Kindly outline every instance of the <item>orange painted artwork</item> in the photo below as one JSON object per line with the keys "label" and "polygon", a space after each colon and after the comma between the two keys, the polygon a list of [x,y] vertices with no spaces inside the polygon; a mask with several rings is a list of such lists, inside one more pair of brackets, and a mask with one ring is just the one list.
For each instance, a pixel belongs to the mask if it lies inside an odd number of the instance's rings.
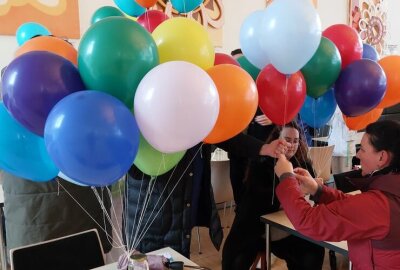
{"label": "orange painted artwork", "polygon": [[80,38],[79,7],[78,0],[0,0],[0,35],[15,35],[16,31],[21,24],[28,22],[36,22],[46,27],[53,35],[61,37],[76,39]]}

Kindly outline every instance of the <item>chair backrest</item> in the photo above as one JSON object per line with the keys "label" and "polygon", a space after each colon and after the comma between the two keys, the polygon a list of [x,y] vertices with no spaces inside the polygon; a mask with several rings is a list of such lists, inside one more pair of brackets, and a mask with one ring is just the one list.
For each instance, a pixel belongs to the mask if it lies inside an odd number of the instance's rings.
{"label": "chair backrest", "polygon": [[316,176],[321,178],[325,181],[329,180],[331,172],[332,155],[333,153],[334,145],[330,145],[332,146],[313,147],[309,147],[309,156],[312,162],[313,166]]}
{"label": "chair backrest", "polygon": [[10,254],[11,270],[24,270],[35,269],[48,270],[52,269],[63,270],[71,269],[78,270],[86,270],[98,267],[104,265],[105,263],[103,250],[98,233],[96,229],[90,230],[46,241],[16,248],[10,250]]}
{"label": "chair backrest", "polygon": [[211,182],[213,190],[215,202],[220,203],[232,201],[234,199],[233,192],[230,180],[230,167],[229,160],[222,161],[211,161]]}

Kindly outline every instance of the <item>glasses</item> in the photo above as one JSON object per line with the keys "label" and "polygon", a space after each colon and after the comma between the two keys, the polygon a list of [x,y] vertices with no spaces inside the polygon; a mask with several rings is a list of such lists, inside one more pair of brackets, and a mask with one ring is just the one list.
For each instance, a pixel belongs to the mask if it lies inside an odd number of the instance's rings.
{"label": "glasses", "polygon": [[184,262],[180,261],[175,261],[171,262],[166,262],[165,265],[168,268],[166,269],[177,270],[183,270],[185,268],[195,269],[202,270],[211,270],[210,268],[199,266],[185,265]]}

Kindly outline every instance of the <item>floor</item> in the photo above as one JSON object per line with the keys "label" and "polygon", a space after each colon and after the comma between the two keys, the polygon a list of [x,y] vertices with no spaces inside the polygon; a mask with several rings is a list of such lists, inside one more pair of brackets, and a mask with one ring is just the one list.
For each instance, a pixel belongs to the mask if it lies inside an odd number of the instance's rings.
{"label": "floor", "polygon": [[[200,228],[199,230],[200,234],[201,252],[199,255],[199,248],[197,238],[197,228],[194,228],[192,232],[191,253],[191,260],[195,262],[201,266],[205,266],[213,270],[221,270],[221,253],[222,249],[219,251],[216,250],[212,244],[208,235],[208,228]],[[234,215],[233,210],[230,216],[228,214],[224,219],[223,215],[223,211],[221,209],[220,213],[221,221],[224,225],[228,224],[228,226],[224,228],[224,236],[226,237],[229,232],[229,225],[232,223]],[[287,270],[286,264],[284,261],[272,255],[272,270]],[[340,270],[348,269],[348,260],[339,254],[337,254],[337,269]],[[328,255],[328,251],[326,251],[324,263],[322,270],[330,270]]]}

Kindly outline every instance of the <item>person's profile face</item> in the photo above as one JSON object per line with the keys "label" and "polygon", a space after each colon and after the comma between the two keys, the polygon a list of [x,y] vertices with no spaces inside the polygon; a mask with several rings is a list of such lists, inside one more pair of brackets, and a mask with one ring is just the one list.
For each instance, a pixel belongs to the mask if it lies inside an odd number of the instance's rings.
{"label": "person's profile face", "polygon": [[291,144],[290,148],[289,146],[285,154],[286,158],[289,159],[293,157],[296,153],[298,149],[299,145],[299,139],[300,141],[299,135],[299,131],[296,129],[292,127],[284,127],[281,132],[281,137]]}
{"label": "person's profile face", "polygon": [[361,146],[358,152],[357,151],[357,156],[360,160],[360,164],[362,171],[362,175],[367,175],[372,173],[376,170],[378,169],[379,159],[380,159],[382,155],[381,151],[376,151],[376,150],[371,144],[369,138],[369,134],[365,133],[362,138],[361,142]]}

